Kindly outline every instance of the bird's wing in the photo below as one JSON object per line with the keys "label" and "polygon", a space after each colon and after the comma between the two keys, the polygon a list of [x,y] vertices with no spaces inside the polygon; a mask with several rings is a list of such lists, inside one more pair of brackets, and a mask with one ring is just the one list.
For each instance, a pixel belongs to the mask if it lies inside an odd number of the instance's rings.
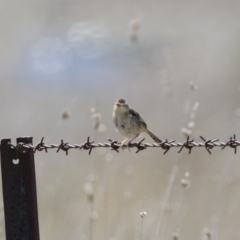
{"label": "bird's wing", "polygon": [[129,109],[129,113],[131,118],[132,118],[136,121],[143,125],[143,126],[147,128],[147,124],[145,122],[137,112],[132,109]]}

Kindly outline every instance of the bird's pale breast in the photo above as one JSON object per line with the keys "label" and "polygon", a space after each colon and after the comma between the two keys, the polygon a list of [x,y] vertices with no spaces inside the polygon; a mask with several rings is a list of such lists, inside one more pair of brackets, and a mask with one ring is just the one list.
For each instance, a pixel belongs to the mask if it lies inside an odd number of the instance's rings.
{"label": "bird's pale breast", "polygon": [[140,123],[135,121],[128,115],[123,114],[121,115],[115,116],[113,119],[116,129],[124,136],[128,138],[130,138],[134,137],[138,134],[142,132],[142,127]]}

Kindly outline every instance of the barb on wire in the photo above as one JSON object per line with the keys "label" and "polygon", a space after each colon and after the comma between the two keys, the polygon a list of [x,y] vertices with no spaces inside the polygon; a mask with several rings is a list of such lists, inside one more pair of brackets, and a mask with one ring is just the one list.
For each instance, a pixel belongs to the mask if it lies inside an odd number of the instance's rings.
{"label": "barb on wire", "polygon": [[215,146],[217,146],[213,144],[216,144],[217,141],[219,141],[219,139],[209,140],[205,140],[201,135],[200,137],[204,142],[205,147],[209,154],[211,154],[210,148],[211,149]]}
{"label": "barb on wire", "polygon": [[236,155],[237,149],[240,145],[240,141],[236,139],[235,133],[228,141],[224,142],[220,142],[219,139],[212,139],[214,140],[207,139],[207,141],[204,137],[200,136],[203,142],[195,142],[192,138],[192,140],[188,137],[186,141],[181,143],[182,142],[177,142],[173,140],[168,141],[167,139],[160,143],[144,143],[145,138],[144,138],[138,142],[134,143],[124,144],[122,147],[120,142],[110,139],[107,140],[110,142],[104,143],[94,143],[94,141],[90,141],[90,137],[88,137],[86,142],[81,144],[70,144],[61,139],[60,144],[51,144],[49,145],[44,143],[44,136],[39,143],[35,145],[22,143],[21,142],[16,145],[9,143],[12,149],[14,149],[16,153],[19,152],[25,152],[29,150],[29,149],[33,149],[34,153],[37,151],[41,151],[43,150],[47,153],[49,149],[57,149],[56,153],[61,151],[65,152],[67,156],[70,149],[88,150],[89,156],[94,148],[109,148],[119,153],[120,149],[128,148],[128,149],[132,148],[136,148],[136,154],[148,148],[161,148],[164,150],[163,154],[165,154],[172,148],[180,148],[178,153],[182,152],[184,148],[187,149],[189,154],[191,153],[193,148],[202,147],[206,149],[209,154],[211,154],[211,150],[215,147],[221,147],[223,150],[227,147],[233,148]]}
{"label": "barb on wire", "polygon": [[184,143],[182,145],[179,151],[177,152],[180,153],[183,149],[184,147],[188,149],[189,150],[189,154],[190,154],[193,147],[197,145],[197,143],[195,143],[193,139],[191,140],[189,140],[189,136],[188,135],[187,141]]}
{"label": "barb on wire", "polygon": [[137,143],[137,149],[136,153],[138,153],[138,152],[143,150],[146,149],[146,146],[140,144],[146,139],[144,137],[142,140]]}
{"label": "barb on wire", "polygon": [[230,140],[227,142],[225,144],[222,148],[223,149],[227,146],[228,146],[234,149],[234,152],[236,155],[237,151],[237,146],[239,146],[240,142],[236,140],[236,136],[234,133],[233,137],[230,137]]}
{"label": "barb on wire", "polygon": [[40,143],[37,144],[34,149],[34,154],[36,151],[40,151],[45,150],[46,153],[47,151],[47,147],[46,149],[43,142],[44,138],[43,136],[40,142]]}
{"label": "barb on wire", "polygon": [[90,137],[88,137],[87,140],[87,142],[83,144],[83,145],[79,147],[79,150],[83,149],[88,150],[89,150],[89,155],[90,155],[93,148],[91,145],[91,143],[92,145],[94,141],[91,141],[90,143]]}
{"label": "barb on wire", "polygon": [[119,150],[117,150],[121,147],[119,146],[117,141],[114,141],[110,139],[107,140],[111,142],[111,150],[113,150],[119,153]]}

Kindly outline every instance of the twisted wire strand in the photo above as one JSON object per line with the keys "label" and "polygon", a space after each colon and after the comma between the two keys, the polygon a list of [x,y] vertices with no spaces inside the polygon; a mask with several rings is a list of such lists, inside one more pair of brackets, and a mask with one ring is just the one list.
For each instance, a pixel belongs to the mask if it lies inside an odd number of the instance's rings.
{"label": "twisted wire strand", "polygon": [[[161,148],[164,150],[163,154],[165,154],[172,148],[180,148],[178,152],[179,154],[184,148],[188,150],[189,154],[191,153],[193,148],[200,147],[205,148],[208,153],[211,154],[211,150],[215,147],[221,147],[223,150],[227,147],[233,148],[236,155],[237,151],[237,147],[240,146],[240,141],[236,140],[236,135],[233,135],[228,141],[224,142],[219,141],[219,139],[212,139],[214,140],[206,139],[200,135],[202,142],[195,142],[188,137],[186,141],[181,143],[174,140],[169,140],[171,141],[166,140],[160,143],[144,143],[145,138],[138,142],[128,144],[124,144],[122,148],[137,148],[136,153],[137,153],[148,148]],[[61,139],[61,144],[46,144],[43,142],[44,136],[39,143],[35,145],[29,144],[19,143],[16,145],[9,143],[12,149],[16,150],[18,152],[25,152],[29,150],[29,149],[33,149],[34,153],[37,151],[43,151],[43,150],[47,153],[49,149],[57,149],[56,152],[63,151],[68,155],[68,151],[72,149],[87,150],[90,154],[94,148],[110,148],[118,153],[121,148],[119,142],[114,140],[108,139],[109,142],[105,143],[94,143],[94,141],[90,141],[90,137],[88,137],[86,142],[81,144],[70,144]]]}

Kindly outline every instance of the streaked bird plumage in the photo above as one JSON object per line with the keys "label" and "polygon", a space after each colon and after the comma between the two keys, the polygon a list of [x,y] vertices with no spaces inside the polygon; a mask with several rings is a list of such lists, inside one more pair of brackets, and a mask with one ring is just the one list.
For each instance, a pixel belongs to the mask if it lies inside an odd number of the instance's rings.
{"label": "streaked bird plumage", "polygon": [[159,143],[163,142],[160,139],[149,130],[146,123],[142,118],[135,110],[131,109],[127,103],[124,99],[119,99],[115,104],[114,106],[113,115],[112,114],[114,124],[118,132],[119,132],[124,136],[127,138],[121,143],[121,146],[123,146],[125,142],[129,139],[130,139],[129,143],[141,134],[141,133],[146,132],[155,142]]}

